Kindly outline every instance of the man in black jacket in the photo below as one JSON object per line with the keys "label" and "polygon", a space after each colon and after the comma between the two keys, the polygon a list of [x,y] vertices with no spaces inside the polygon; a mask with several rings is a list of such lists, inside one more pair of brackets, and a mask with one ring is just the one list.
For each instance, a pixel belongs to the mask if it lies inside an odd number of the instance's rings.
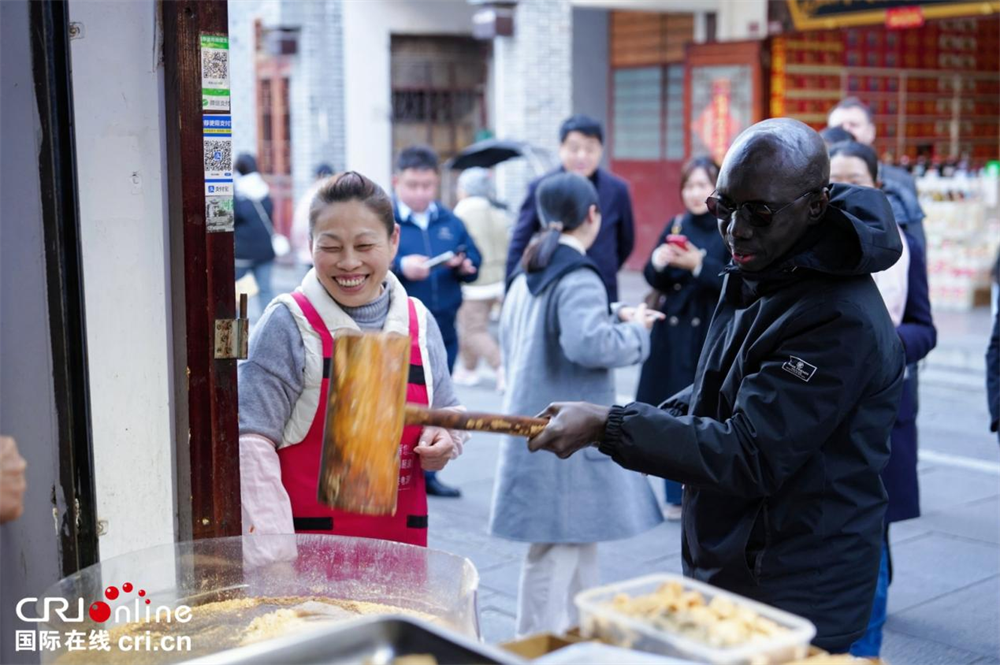
{"label": "man in black jacket", "polygon": [[565,456],[594,443],[622,467],[684,482],[683,553],[685,574],[809,618],[817,627],[816,646],[836,652],[846,651],[866,628],[877,580],[886,497],[879,475],[889,456],[888,440],[900,399],[904,370],[904,351],[870,273],[886,269],[899,259],[902,246],[889,205],[881,191],[844,185],[828,186],[829,162],[821,137],[806,125],[790,119],[775,119],[756,124],[738,137],[725,158],[710,207],[733,257],[692,385],[658,408],[637,403],[609,408],[579,403],[551,405],[545,414],[552,422],[528,446]]}
{"label": "man in black jacket", "polygon": [[[634,248],[634,225],[631,199],[626,182],[610,172],[598,167],[603,153],[603,133],[601,123],[585,115],[573,115],[561,124],[559,156],[562,166],[556,172],[573,172],[589,179],[597,189],[602,222],[599,234],[593,245],[588,249],[587,254],[597,265],[612,302],[617,301],[617,273]],[[518,216],[509,247],[506,266],[506,276],[509,281],[533,235],[542,228],[536,209],[536,190],[539,184],[549,173],[532,181]]]}

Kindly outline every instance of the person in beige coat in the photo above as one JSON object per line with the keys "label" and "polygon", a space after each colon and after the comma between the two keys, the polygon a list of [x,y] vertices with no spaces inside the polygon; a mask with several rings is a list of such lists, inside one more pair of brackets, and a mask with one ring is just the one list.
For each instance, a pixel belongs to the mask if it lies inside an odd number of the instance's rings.
{"label": "person in beige coat", "polygon": [[492,180],[487,169],[477,167],[464,170],[458,180],[458,203],[453,211],[464,223],[482,255],[482,261],[476,281],[463,285],[463,303],[458,313],[459,353],[460,361],[454,372],[454,382],[461,385],[476,385],[479,381],[477,369],[481,358],[497,373],[497,389],[504,389],[499,346],[489,331],[490,312],[502,299],[504,291],[505,263],[509,242],[509,220],[503,209],[494,201]]}

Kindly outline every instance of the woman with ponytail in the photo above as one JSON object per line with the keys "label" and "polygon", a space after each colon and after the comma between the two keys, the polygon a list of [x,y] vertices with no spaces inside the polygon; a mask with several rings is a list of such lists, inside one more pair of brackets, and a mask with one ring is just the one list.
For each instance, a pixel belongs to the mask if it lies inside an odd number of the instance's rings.
{"label": "woman with ponytail", "polygon": [[[500,341],[507,382],[503,408],[507,413],[530,414],[541,412],[554,400],[614,403],[615,395],[612,368],[642,363],[650,352],[649,328],[663,315],[646,310],[644,305],[611,310],[606,286],[586,252],[597,237],[601,223],[596,189],[586,178],[568,172],[548,176],[537,188],[537,210],[547,230],[526,250],[520,266],[511,277],[500,325]],[[531,455],[523,439],[503,438],[490,518],[490,533],[506,539],[531,543],[522,568],[518,592],[517,632],[519,636],[542,631],[561,632],[578,621],[572,599],[579,590],[598,584],[597,543],[631,537],[658,525],[663,519],[648,481],[640,475],[624,469],[595,450],[563,461],[552,455]]]}

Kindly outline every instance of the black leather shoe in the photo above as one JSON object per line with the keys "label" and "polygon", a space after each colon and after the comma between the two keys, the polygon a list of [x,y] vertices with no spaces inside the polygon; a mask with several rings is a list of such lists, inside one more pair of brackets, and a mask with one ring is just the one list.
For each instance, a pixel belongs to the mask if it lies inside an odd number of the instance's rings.
{"label": "black leather shoe", "polygon": [[436,476],[431,476],[426,478],[426,490],[428,495],[446,498],[457,498],[461,496],[461,491],[457,488],[446,485],[436,478]]}

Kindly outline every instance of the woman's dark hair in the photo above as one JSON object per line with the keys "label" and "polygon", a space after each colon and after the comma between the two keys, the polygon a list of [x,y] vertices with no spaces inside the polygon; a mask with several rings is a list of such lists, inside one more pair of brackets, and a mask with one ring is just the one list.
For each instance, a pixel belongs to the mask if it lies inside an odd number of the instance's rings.
{"label": "woman's dark hair", "polygon": [[537,272],[547,267],[558,245],[561,232],[579,228],[586,220],[591,206],[599,207],[598,195],[595,187],[589,180],[575,173],[559,173],[547,177],[541,181],[536,192],[536,207],[538,215],[545,230],[525,251],[522,261],[522,267],[528,272]]}
{"label": "woman's dark hair", "polygon": [[836,156],[840,155],[859,158],[864,162],[872,178],[873,182],[877,183],[878,179],[878,159],[874,149],[867,145],[853,141],[842,141],[829,147],[829,156],[831,159]]}
{"label": "woman's dark hair", "polygon": [[256,172],[258,168],[256,160],[254,156],[248,153],[243,153],[238,156],[234,166],[236,172],[241,175],[245,175]]}
{"label": "woman's dark hair", "polygon": [[309,215],[309,230],[312,237],[318,216],[325,207],[331,204],[356,200],[368,207],[383,223],[390,237],[395,229],[395,222],[392,201],[381,187],[363,175],[352,171],[331,176],[320,186],[310,206]]}
{"label": "woman's dark hair", "polygon": [[681,171],[680,188],[683,189],[689,178],[699,169],[704,171],[713,185],[716,183],[719,172],[719,166],[715,163],[713,159],[707,156],[695,156],[685,163],[682,167]]}

